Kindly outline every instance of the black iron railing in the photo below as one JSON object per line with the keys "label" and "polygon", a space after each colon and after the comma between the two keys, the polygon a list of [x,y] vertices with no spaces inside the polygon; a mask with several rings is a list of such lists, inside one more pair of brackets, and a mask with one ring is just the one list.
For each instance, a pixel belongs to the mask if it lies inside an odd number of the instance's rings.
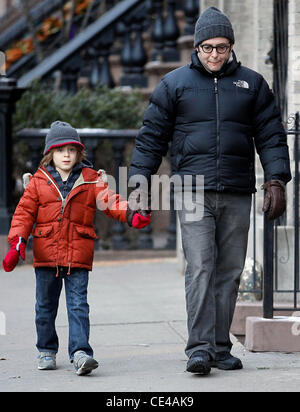
{"label": "black iron railing", "polygon": [[[257,204],[262,202],[262,193],[253,193],[252,214],[252,249],[248,257],[253,266],[245,268],[239,293],[240,300],[263,301],[263,317],[272,318],[275,310],[289,312],[300,310],[299,297],[300,290],[299,285],[299,183],[299,112],[289,118],[289,124],[293,123],[292,128],[286,130],[289,145],[292,149],[291,167],[293,174],[293,180],[287,184],[287,212],[280,218],[273,222],[268,220],[266,215],[263,216],[257,212]],[[264,250],[259,250],[260,246]]]}
{"label": "black iron railing", "polygon": [[289,0],[274,0],[274,21],[273,25],[274,29],[273,62],[273,84],[274,92],[277,104],[281,111],[282,117],[286,122],[287,118],[287,95],[286,90],[288,71],[288,21],[288,14]]}
{"label": "black iron railing", "polygon": [[[289,225],[293,233],[293,238],[289,237],[286,232],[286,244],[288,256],[284,263],[293,259],[293,287],[286,288],[280,287],[278,279],[280,275],[278,267],[278,262],[280,250],[277,240],[278,232],[280,228],[287,231],[286,224],[280,225],[280,222],[271,222],[264,216],[264,255],[263,302],[263,313],[265,318],[272,318],[275,309],[274,294],[280,294],[284,296],[292,295],[292,299],[282,299],[284,303],[276,304],[276,310],[285,311],[295,311],[299,310],[298,296],[300,292],[299,287],[299,138],[300,134],[299,129],[299,112],[293,118],[294,125],[292,129],[287,130],[287,135],[289,139],[294,138],[294,151],[293,149],[294,157],[292,166],[293,172],[293,198],[288,200],[288,206],[289,213],[293,210],[293,223]],[[291,246],[290,242],[294,244],[294,255],[292,256],[290,252]],[[289,207],[292,202],[293,208]]]}

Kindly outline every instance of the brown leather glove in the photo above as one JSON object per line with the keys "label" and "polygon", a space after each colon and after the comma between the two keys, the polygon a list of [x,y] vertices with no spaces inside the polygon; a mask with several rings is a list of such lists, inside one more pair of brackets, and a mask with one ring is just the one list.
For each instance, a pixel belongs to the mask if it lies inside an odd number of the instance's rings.
{"label": "brown leather glove", "polygon": [[285,212],[286,208],[285,189],[284,184],[277,180],[270,180],[260,187],[266,190],[264,200],[262,211],[268,213],[267,216],[269,220],[274,220],[281,216]]}

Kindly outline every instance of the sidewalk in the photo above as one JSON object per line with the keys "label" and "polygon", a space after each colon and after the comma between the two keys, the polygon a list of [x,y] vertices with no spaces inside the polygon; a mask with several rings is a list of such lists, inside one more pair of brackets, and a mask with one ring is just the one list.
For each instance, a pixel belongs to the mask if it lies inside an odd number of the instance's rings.
{"label": "sidewalk", "polygon": [[57,360],[58,367],[57,371],[38,371],[36,365],[34,312],[35,296],[35,282],[33,270],[30,266],[21,266],[12,273],[5,273],[1,267],[0,275],[0,313],[6,317],[6,335],[0,335],[0,392],[34,391],[39,392],[54,391],[77,392],[93,391],[106,392],[173,392],[240,391],[300,391],[300,354],[266,353],[250,353],[234,338],[233,353],[241,358],[244,364],[244,370],[227,372],[213,369],[211,375],[204,377],[186,373],[186,358],[184,351],[186,336],[186,326],[184,292],[184,278],[179,272],[176,258],[149,258],[129,261],[118,261],[96,262],[90,277],[89,296],[91,327],[91,343],[95,352],[95,357],[100,363],[100,367],[89,376],[79,377],[74,373],[73,366],[68,362],[67,351],[68,332],[64,293],[62,293],[57,323],[57,330],[60,340],[60,349]]}

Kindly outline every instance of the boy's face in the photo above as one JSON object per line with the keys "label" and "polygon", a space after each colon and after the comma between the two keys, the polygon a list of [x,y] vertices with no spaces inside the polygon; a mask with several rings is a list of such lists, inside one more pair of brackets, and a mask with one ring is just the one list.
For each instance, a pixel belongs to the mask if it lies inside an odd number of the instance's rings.
{"label": "boy's face", "polygon": [[62,146],[55,149],[54,148],[53,156],[53,160],[54,166],[58,171],[62,171],[66,173],[70,172],[77,161],[77,153],[78,155],[77,148],[73,145],[65,145],[67,146]]}

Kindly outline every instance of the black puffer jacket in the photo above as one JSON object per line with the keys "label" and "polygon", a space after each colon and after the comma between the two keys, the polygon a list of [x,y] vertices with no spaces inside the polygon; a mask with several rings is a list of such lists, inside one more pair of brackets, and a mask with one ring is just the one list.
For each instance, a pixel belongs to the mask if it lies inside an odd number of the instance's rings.
{"label": "black puffer jacket", "polygon": [[143,125],[139,132],[129,174],[130,177],[137,174],[142,174],[149,180],[157,172],[163,156],[167,153],[170,141],[172,162],[176,172],[180,175],[204,175],[205,190],[228,191],[250,193],[255,191],[255,175],[254,171],[255,157],[255,146],[259,155],[267,179],[277,179],[288,182],[291,178],[287,143],[279,112],[275,105],[274,97],[262,75],[240,65],[233,52],[233,60],[227,64],[222,72],[215,76],[205,70],[194,51],[191,65],[186,65],[167,74],[158,85],[151,96],[150,104],[145,114]]}

